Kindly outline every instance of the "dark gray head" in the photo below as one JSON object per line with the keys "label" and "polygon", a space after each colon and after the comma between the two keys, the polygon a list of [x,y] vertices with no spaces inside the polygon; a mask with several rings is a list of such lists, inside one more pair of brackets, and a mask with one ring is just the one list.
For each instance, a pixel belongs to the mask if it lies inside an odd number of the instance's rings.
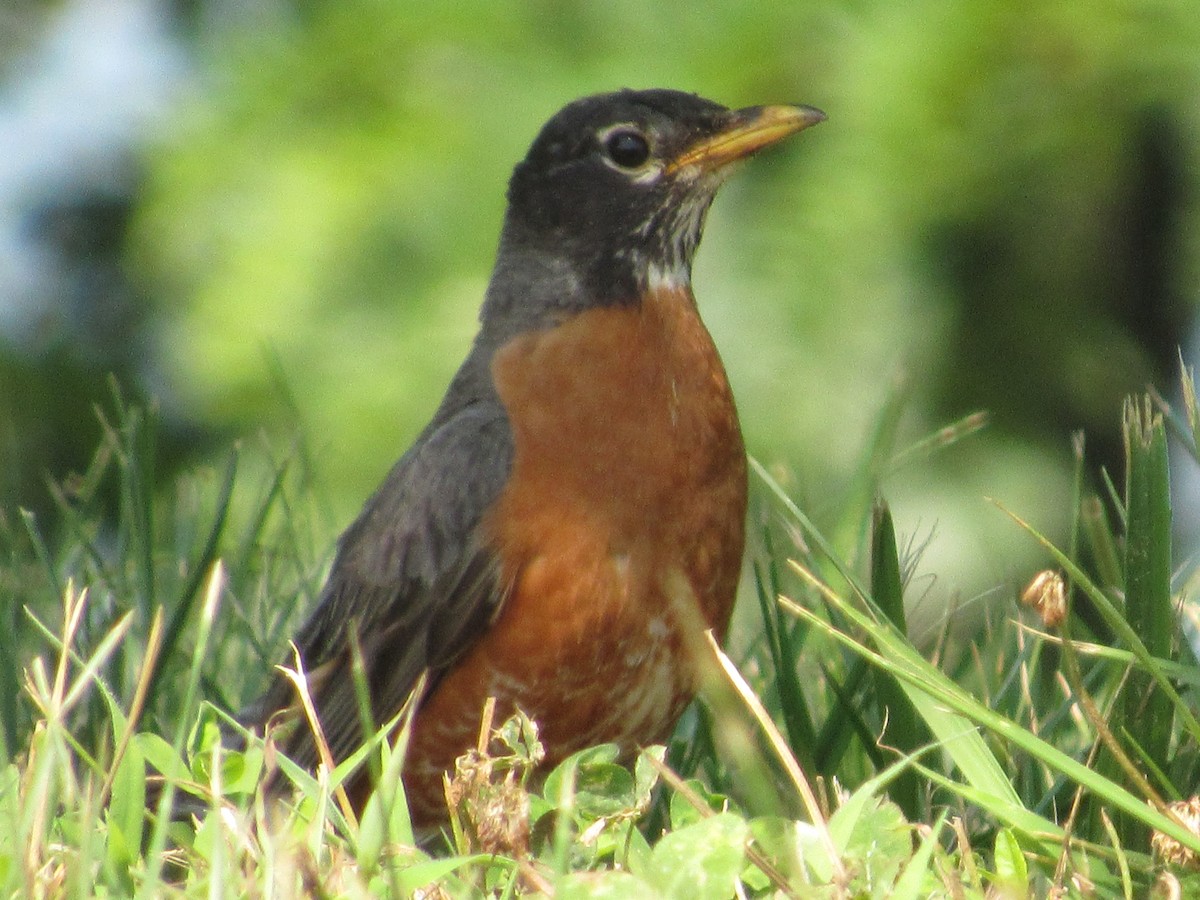
{"label": "dark gray head", "polygon": [[636,303],[643,290],[657,283],[686,283],[708,208],[731,164],[784,137],[823,120],[823,113],[804,106],[767,106],[733,110],[694,95],[670,90],[623,91],[583,98],[566,106],[543,127],[524,160],[516,166],[509,186],[508,205],[496,267],[482,314],[485,329],[496,329],[496,338],[547,323],[593,306]]}

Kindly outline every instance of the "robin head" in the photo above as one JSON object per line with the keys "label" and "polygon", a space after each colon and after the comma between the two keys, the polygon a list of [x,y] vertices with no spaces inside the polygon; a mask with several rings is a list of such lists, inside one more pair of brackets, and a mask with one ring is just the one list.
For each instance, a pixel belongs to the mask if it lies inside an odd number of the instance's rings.
{"label": "robin head", "polygon": [[485,327],[502,310],[505,324],[532,327],[582,309],[603,305],[636,303],[644,290],[657,283],[686,284],[709,204],[734,162],[824,119],[822,112],[806,106],[764,106],[733,110],[691,94],[669,90],[623,91],[583,98],[564,107],[545,126],[513,173],[497,265],[483,313]]}

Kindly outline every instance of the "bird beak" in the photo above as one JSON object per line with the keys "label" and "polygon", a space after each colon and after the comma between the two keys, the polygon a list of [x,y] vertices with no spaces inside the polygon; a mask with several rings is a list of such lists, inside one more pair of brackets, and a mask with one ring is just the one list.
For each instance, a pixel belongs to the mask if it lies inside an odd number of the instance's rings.
{"label": "bird beak", "polygon": [[792,134],[824,121],[827,116],[821,111],[809,106],[774,105],[745,108],[731,112],[727,125],[716,133],[704,137],[684,150],[680,155],[667,164],[665,171],[670,175],[688,167],[696,166],[702,171],[714,171],[745,157]]}

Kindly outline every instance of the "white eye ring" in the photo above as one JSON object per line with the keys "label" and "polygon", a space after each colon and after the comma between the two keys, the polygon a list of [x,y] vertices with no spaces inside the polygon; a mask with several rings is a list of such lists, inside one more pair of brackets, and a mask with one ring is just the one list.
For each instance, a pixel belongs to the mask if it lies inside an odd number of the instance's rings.
{"label": "white eye ring", "polygon": [[620,128],[609,133],[604,140],[604,148],[607,155],[616,165],[624,169],[633,170],[641,168],[650,157],[650,144],[642,134],[631,129]]}
{"label": "white eye ring", "polygon": [[601,157],[606,164],[637,182],[647,182],[657,180],[662,170],[662,163],[655,159],[652,142],[643,129],[632,123],[620,123],[601,130],[597,135],[601,150]]}

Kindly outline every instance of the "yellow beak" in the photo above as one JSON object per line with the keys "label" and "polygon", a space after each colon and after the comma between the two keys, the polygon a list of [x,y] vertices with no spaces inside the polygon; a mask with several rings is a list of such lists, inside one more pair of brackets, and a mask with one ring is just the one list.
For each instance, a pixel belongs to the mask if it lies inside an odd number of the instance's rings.
{"label": "yellow beak", "polygon": [[687,167],[696,166],[705,171],[713,171],[735,161],[746,157],[788,136],[825,120],[826,114],[810,106],[772,105],[741,109],[732,112],[728,127],[693,144],[667,164],[665,171],[669,175]]}

